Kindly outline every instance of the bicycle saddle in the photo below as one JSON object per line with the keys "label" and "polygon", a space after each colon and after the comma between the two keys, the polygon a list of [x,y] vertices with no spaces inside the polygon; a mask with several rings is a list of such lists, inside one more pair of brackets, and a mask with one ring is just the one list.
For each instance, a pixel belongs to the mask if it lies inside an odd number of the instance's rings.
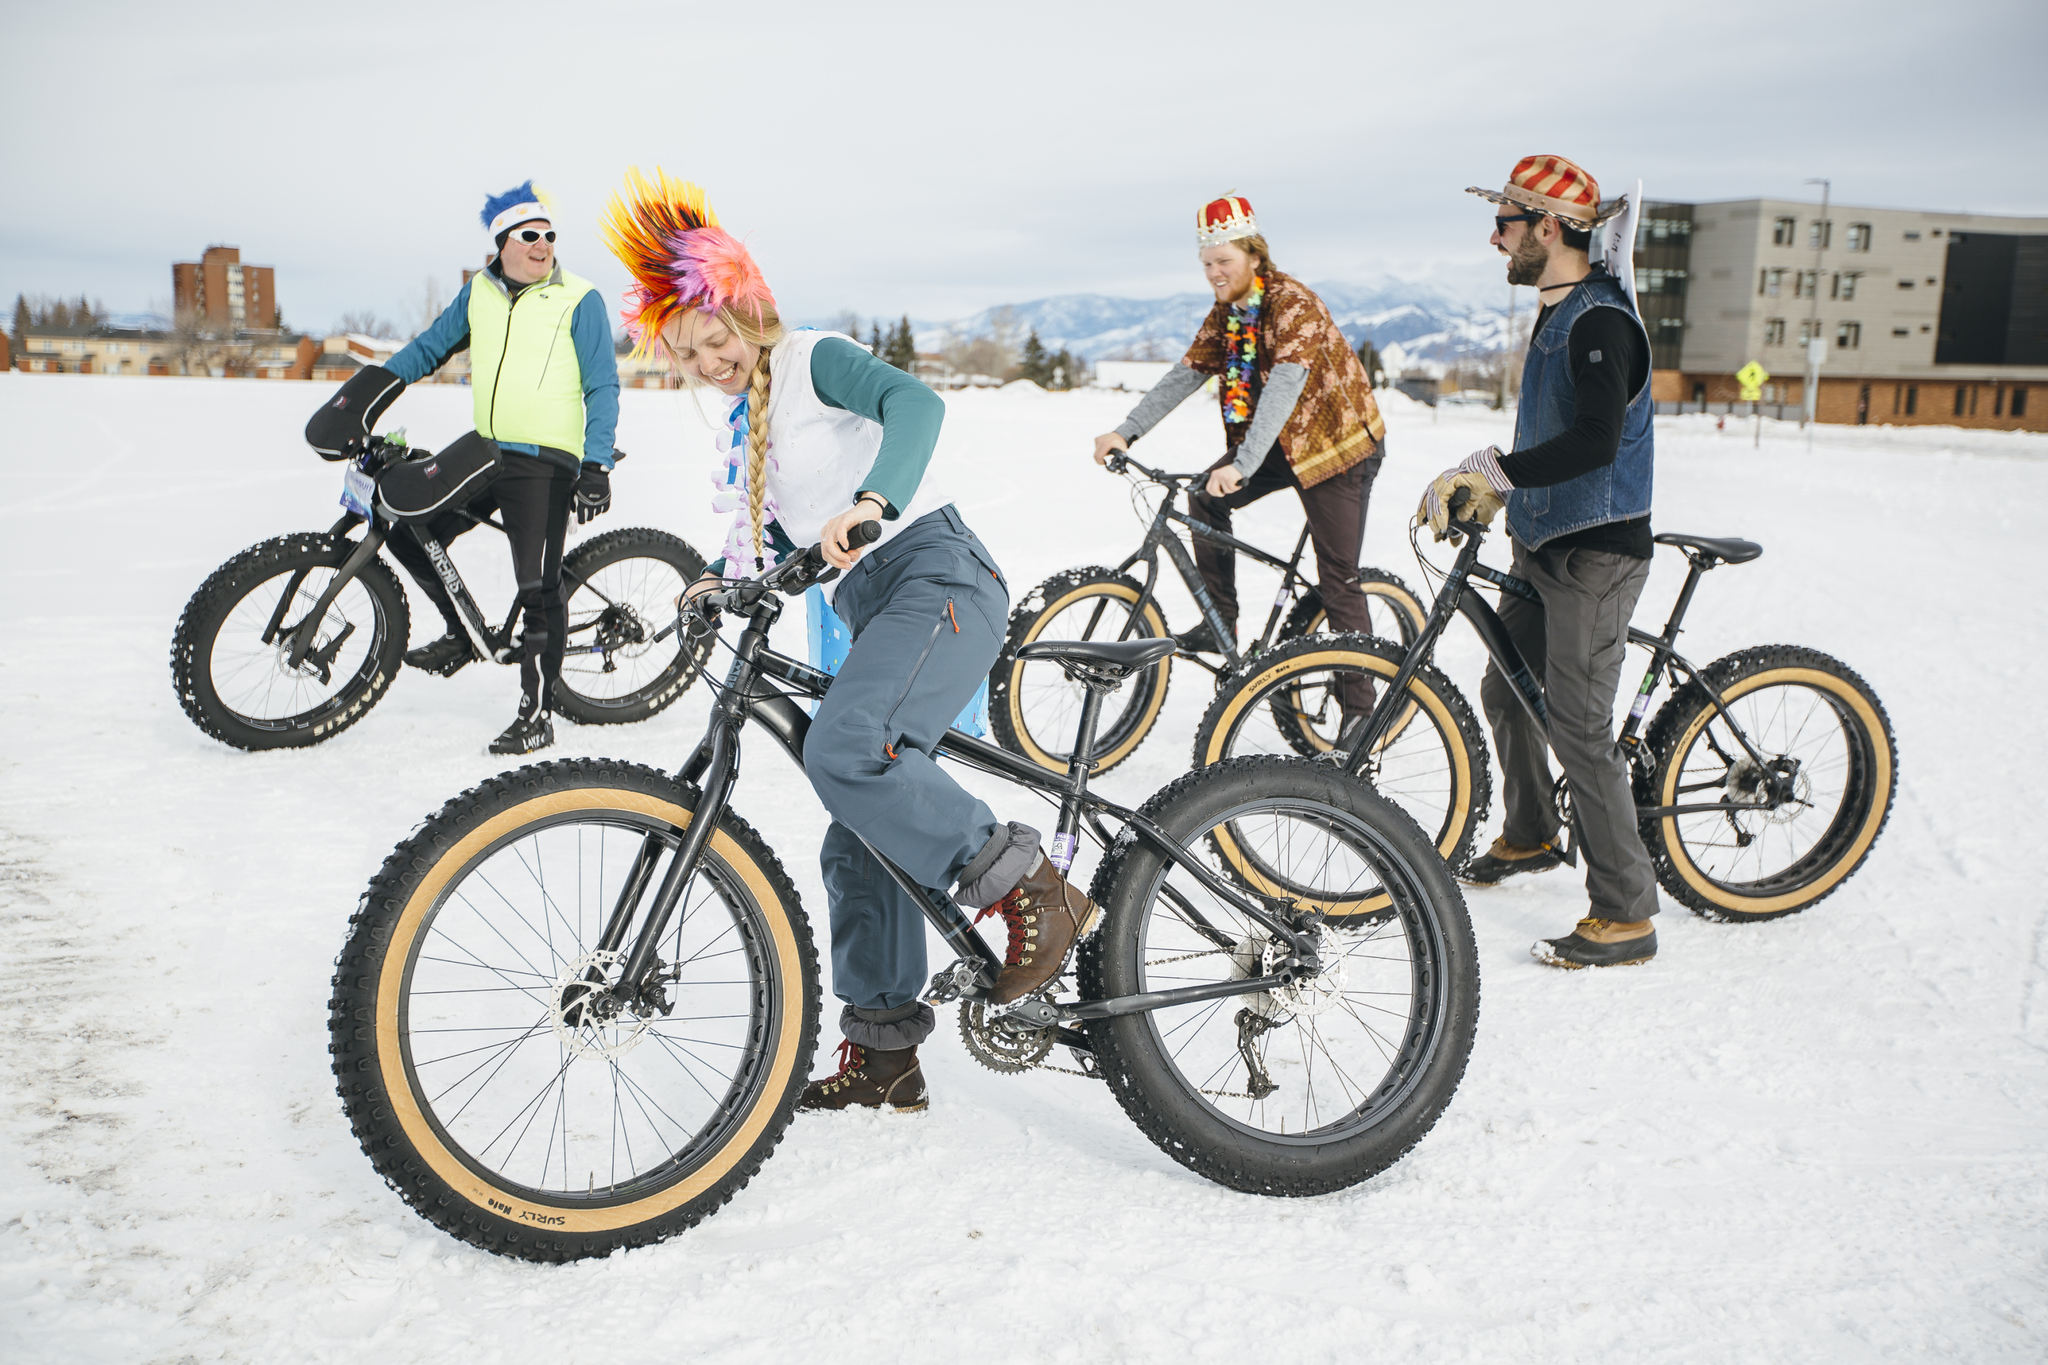
{"label": "bicycle saddle", "polygon": [[1176,642],[1170,638],[1142,638],[1119,641],[1039,641],[1021,647],[1016,653],[1019,659],[1052,659],[1084,665],[1122,676],[1142,669],[1176,652]]}
{"label": "bicycle saddle", "polygon": [[1763,548],[1758,544],[1741,538],[1712,538],[1673,533],[1655,535],[1656,543],[1700,551],[1708,556],[1733,564],[1746,562],[1761,555]]}

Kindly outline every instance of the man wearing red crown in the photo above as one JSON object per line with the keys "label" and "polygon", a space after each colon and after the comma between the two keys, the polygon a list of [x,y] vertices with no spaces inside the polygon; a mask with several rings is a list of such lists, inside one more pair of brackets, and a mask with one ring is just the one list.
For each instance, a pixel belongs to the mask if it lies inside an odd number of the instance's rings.
{"label": "man wearing red crown", "polygon": [[[1189,496],[1191,516],[1228,533],[1232,511],[1289,486],[1301,497],[1316,551],[1320,593],[1334,630],[1370,631],[1366,596],[1358,587],[1358,562],[1370,489],[1379,467],[1385,428],[1363,366],[1320,299],[1302,283],[1277,270],[1248,200],[1232,193],[1207,204],[1196,215],[1201,266],[1217,299],[1185,355],[1115,430],[1095,438],[1094,458],[1099,463],[1148,431],[1212,376],[1220,376],[1221,412],[1227,451],[1212,467],[1204,489]],[[1238,613],[1233,552],[1196,537],[1195,554],[1207,589],[1234,633]],[[1339,700],[1347,718],[1369,713],[1373,699],[1369,677],[1346,674]],[[1176,638],[1185,650],[1221,652],[1206,623]]]}
{"label": "man wearing red crown", "polygon": [[1508,281],[1536,288],[1541,305],[1525,362],[1512,453],[1488,446],[1432,481],[1418,515],[1444,536],[1450,499],[1461,489],[1472,497],[1461,516],[1487,524],[1504,506],[1513,548],[1511,573],[1536,587],[1541,607],[1503,593],[1500,618],[1546,690],[1550,743],[1497,667],[1489,665],[1480,690],[1503,773],[1505,828],[1490,850],[1457,873],[1467,884],[1484,885],[1556,867],[1559,822],[1546,746],[1555,750],[1570,790],[1577,839],[1586,861],[1589,910],[1570,934],[1534,945],[1539,961],[1570,968],[1646,962],[1656,954],[1654,872],[1639,833],[1627,763],[1613,735],[1613,705],[1624,661],[1628,623],[1648,574],[1653,458],[1648,337],[1622,285],[1588,257],[1592,230],[1624,206],[1601,202],[1595,178],[1563,156],[1525,156],[1501,192],[1469,189],[1499,207],[1490,241],[1508,260]]}

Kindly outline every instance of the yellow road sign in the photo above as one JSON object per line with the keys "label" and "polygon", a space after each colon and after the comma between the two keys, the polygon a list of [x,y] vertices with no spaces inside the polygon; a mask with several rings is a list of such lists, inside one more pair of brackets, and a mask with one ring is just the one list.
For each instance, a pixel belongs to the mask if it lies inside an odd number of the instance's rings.
{"label": "yellow road sign", "polygon": [[1761,398],[1761,385],[1770,378],[1770,373],[1753,359],[1737,372],[1735,376],[1741,386],[1740,401],[1755,402]]}

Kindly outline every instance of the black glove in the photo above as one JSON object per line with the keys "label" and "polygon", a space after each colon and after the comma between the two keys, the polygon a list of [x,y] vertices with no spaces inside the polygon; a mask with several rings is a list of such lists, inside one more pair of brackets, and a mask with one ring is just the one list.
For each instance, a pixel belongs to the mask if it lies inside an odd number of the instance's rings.
{"label": "black glove", "polygon": [[379,366],[368,366],[353,376],[312,416],[305,430],[305,439],[325,460],[336,461],[352,458],[361,449],[381,415],[402,392],[407,385],[393,373]]}
{"label": "black glove", "polygon": [[608,470],[597,462],[587,461],[581,465],[581,473],[574,487],[573,504],[578,524],[585,524],[609,510],[611,502],[611,493]]}

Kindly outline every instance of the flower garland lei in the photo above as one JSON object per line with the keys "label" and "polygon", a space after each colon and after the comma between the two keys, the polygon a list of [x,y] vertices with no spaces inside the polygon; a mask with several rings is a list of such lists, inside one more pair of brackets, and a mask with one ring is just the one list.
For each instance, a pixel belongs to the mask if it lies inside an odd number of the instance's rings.
{"label": "flower garland lei", "polygon": [[1224,382],[1222,397],[1223,418],[1226,424],[1241,424],[1249,421],[1252,409],[1252,384],[1255,374],[1261,310],[1266,283],[1262,275],[1256,275],[1242,310],[1233,307],[1227,311]]}

